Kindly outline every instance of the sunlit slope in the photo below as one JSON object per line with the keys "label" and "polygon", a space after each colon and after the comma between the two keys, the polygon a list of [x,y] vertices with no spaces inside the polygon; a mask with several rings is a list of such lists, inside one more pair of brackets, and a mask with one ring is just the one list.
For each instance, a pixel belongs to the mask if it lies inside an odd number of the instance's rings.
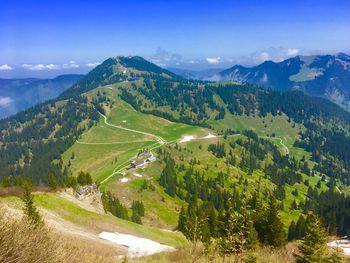
{"label": "sunlit slope", "polygon": [[[207,132],[205,129],[180,123],[175,123],[162,118],[151,115],[138,112],[127,103],[118,97],[118,91],[117,87],[107,86],[109,87],[100,88],[93,90],[85,94],[89,99],[95,98],[97,93],[103,94],[107,100],[104,104],[105,112],[108,124],[125,128],[131,130],[124,130],[106,124],[103,117],[101,116],[98,124],[87,131],[81,137],[70,149],[63,154],[63,159],[65,163],[70,164],[70,169],[72,173],[76,175],[79,171],[86,171],[90,173],[96,181],[101,181],[106,178],[117,169],[127,165],[129,160],[137,154],[140,150],[145,148],[152,149],[159,147],[160,145],[155,136],[158,136],[168,143],[172,143],[186,134],[199,134],[203,135]],[[139,132],[149,133],[148,136]]]}
{"label": "sunlit slope", "polygon": [[[39,194],[35,194],[35,203],[40,210],[40,212],[47,224],[54,230],[60,231],[62,235],[71,235],[80,238],[89,240],[92,242],[98,240],[98,234],[104,231],[124,233],[147,238],[165,244],[176,247],[185,244],[185,238],[179,233],[170,232],[159,229],[133,223],[130,221],[123,220],[109,214],[102,212],[92,211],[83,207],[77,203],[66,198],[60,193],[41,193]],[[4,204],[14,210],[16,214],[21,214],[22,201],[17,197],[0,198],[0,204]],[[92,239],[96,236],[96,240]]]}

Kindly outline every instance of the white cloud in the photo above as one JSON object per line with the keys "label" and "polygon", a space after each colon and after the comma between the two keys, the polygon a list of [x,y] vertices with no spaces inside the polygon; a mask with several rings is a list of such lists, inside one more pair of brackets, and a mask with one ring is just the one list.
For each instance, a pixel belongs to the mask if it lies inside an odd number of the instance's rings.
{"label": "white cloud", "polygon": [[62,65],[63,70],[64,69],[78,68],[81,66],[75,62],[76,61],[70,60],[69,62]]}
{"label": "white cloud", "polygon": [[38,64],[34,65],[30,64],[22,64],[22,67],[26,69],[35,71],[48,70],[56,70],[60,68],[60,66],[55,64]]}
{"label": "white cloud", "polygon": [[87,67],[95,67],[101,64],[100,62],[91,62],[93,63],[88,63],[84,65]]}
{"label": "white cloud", "polygon": [[14,68],[12,67],[7,64],[2,64],[4,65],[0,65],[0,70],[11,70]]}
{"label": "white cloud", "polygon": [[0,95],[0,107],[4,107],[8,106],[15,101],[9,97],[1,97]]}
{"label": "white cloud", "polygon": [[265,61],[270,59],[270,56],[268,52],[264,52],[260,53],[259,57],[260,61]]}
{"label": "white cloud", "polygon": [[287,51],[287,55],[290,56],[294,56],[298,55],[300,50],[298,49],[288,49]]}
{"label": "white cloud", "polygon": [[212,64],[216,64],[220,63],[221,58],[220,57],[214,58],[208,58],[210,57],[206,58],[207,63]]}
{"label": "white cloud", "polygon": [[184,61],[181,55],[180,55],[176,53],[172,53],[168,51],[161,48],[158,48],[155,53],[155,54],[149,57],[150,61],[161,67],[177,66],[183,63]]}

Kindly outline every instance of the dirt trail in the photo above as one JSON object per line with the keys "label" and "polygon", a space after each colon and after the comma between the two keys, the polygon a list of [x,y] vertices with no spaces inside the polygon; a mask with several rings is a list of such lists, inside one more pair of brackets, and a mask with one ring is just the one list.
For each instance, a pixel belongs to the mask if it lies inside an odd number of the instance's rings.
{"label": "dirt trail", "polygon": [[287,155],[290,154],[290,150],[289,149],[284,143],[282,139],[283,138],[276,137],[260,136],[262,138],[270,139],[274,139],[279,140],[281,146],[284,148],[285,152]]}
{"label": "dirt trail", "polygon": [[107,118],[105,115],[99,112],[98,112],[104,119],[104,123],[109,126],[120,129],[137,133],[153,137],[154,138],[162,145],[166,143],[166,140],[161,137],[154,134],[149,133],[137,130],[126,128],[119,125],[115,125],[108,123]]}

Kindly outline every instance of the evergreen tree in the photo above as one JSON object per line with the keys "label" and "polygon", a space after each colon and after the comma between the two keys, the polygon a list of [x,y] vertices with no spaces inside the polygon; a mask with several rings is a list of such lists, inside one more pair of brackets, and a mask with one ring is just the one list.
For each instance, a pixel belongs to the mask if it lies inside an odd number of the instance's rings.
{"label": "evergreen tree", "polygon": [[92,183],[92,178],[90,174],[89,173],[85,173],[81,171],[80,171],[77,178],[77,182],[81,185],[83,186],[86,185],[91,185]]}
{"label": "evergreen tree", "polygon": [[185,209],[182,205],[179,215],[177,229],[182,232],[184,233],[186,229],[186,214]]}
{"label": "evergreen tree", "polygon": [[297,210],[298,208],[298,204],[297,206],[296,200],[293,200],[292,204],[291,205],[291,210]]}
{"label": "evergreen tree", "polygon": [[320,221],[317,216],[311,215],[309,219],[307,224],[305,236],[298,248],[301,254],[296,256],[297,262],[304,263],[313,263],[326,262],[328,258],[327,253],[326,238],[326,234],[325,230],[322,226]]}
{"label": "evergreen tree", "polygon": [[68,176],[67,181],[67,187],[70,187],[74,189],[72,190],[76,190],[78,186],[78,184],[77,179],[73,176]]}
{"label": "evergreen tree", "polygon": [[279,216],[278,211],[278,206],[276,201],[272,196],[270,199],[268,208],[266,216],[266,240],[268,244],[275,247],[279,247],[283,245],[284,244],[286,239],[285,234],[283,228],[283,224]]}
{"label": "evergreen tree", "polygon": [[56,190],[58,187],[58,182],[55,176],[51,173],[49,175],[48,181],[48,185],[51,189]]}
{"label": "evergreen tree", "polygon": [[173,197],[174,197],[176,193],[177,179],[176,171],[175,166],[175,162],[171,158],[167,158],[165,167],[161,174],[159,183],[165,188],[166,193]]}
{"label": "evergreen tree", "polygon": [[109,203],[108,197],[105,192],[102,192],[102,194],[101,199],[102,203],[105,213],[108,213],[109,210],[110,212]]}
{"label": "evergreen tree", "polygon": [[293,220],[290,225],[288,229],[288,241],[291,241],[295,239],[295,235],[296,225],[294,221],[295,220]]}
{"label": "evergreen tree", "polygon": [[138,224],[142,224],[142,221],[140,216],[136,211],[132,211],[131,221]]}
{"label": "evergreen tree", "polygon": [[43,224],[43,220],[36,207],[34,203],[34,198],[31,192],[31,188],[29,184],[25,184],[24,187],[24,191],[21,198],[24,203],[23,211],[26,219],[31,225],[35,228],[41,227]]}
{"label": "evergreen tree", "polygon": [[300,215],[296,224],[295,230],[295,234],[294,238],[296,239],[300,239],[304,237],[305,236],[306,228],[306,221],[304,216],[302,215]]}

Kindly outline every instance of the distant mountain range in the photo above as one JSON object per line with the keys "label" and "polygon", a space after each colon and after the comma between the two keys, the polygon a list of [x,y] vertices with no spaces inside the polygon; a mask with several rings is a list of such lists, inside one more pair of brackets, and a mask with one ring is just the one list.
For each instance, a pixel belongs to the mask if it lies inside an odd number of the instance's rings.
{"label": "distant mountain range", "polygon": [[207,72],[208,74],[199,73],[199,72],[174,69],[169,69],[176,73],[187,78],[204,80],[221,81],[232,81],[244,84],[251,84],[282,91],[296,89],[304,91],[308,95],[323,97],[328,99],[336,103],[346,109],[350,111],[350,56],[343,53],[339,53],[335,55],[298,56],[280,62],[266,61],[259,65],[252,67],[248,67],[237,65],[225,70],[218,72]]}
{"label": "distant mountain range", "polygon": [[83,77],[83,75],[73,74],[62,75],[52,79],[39,79],[35,78],[17,79],[0,79],[0,118],[4,118],[18,112],[18,111],[26,109],[36,104],[56,97]]}

